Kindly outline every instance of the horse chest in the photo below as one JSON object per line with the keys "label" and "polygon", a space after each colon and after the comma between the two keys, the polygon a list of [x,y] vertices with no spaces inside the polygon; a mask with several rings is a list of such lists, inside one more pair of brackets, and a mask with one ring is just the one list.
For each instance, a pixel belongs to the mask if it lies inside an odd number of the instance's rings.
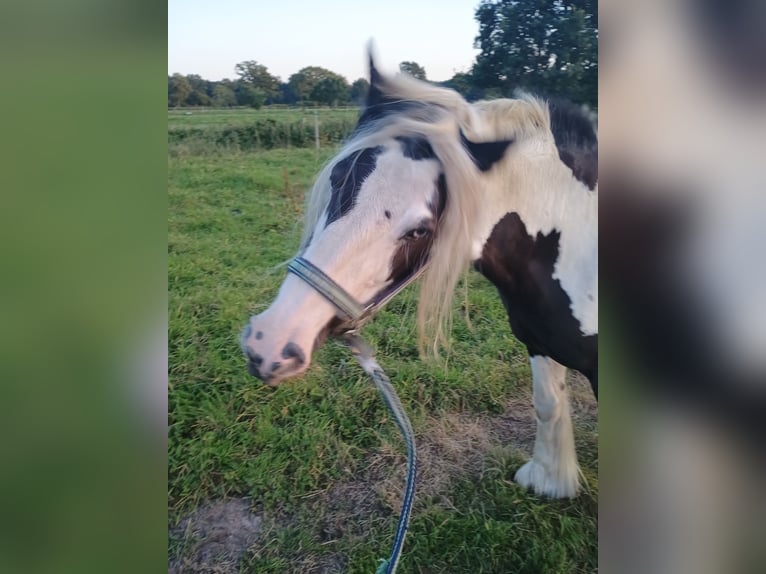
{"label": "horse chest", "polygon": [[539,231],[534,237],[528,233],[525,225],[517,213],[511,211],[497,222],[482,249],[481,257],[474,262],[474,267],[496,286],[506,309],[511,327],[517,338],[526,345],[531,355],[550,356],[562,364],[581,371],[588,376],[596,369],[597,355],[597,335],[586,335],[582,332],[580,322],[573,316],[570,296],[554,276],[556,263],[559,257],[561,233],[555,229],[546,235]]}

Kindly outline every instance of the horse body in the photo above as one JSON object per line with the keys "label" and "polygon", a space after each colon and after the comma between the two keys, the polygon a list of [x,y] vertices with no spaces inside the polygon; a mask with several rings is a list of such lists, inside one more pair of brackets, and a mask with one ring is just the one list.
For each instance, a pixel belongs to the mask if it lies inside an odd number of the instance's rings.
{"label": "horse body", "polygon": [[[577,494],[579,476],[565,382],[566,368],[582,371],[597,393],[597,141],[593,124],[577,108],[557,107],[529,97],[468,105],[457,93],[405,77],[383,78],[371,63],[371,89],[356,130],[345,147],[319,175],[309,201],[301,256],[310,261],[360,302],[372,301],[426,265],[422,281],[420,325],[438,339],[457,278],[471,264],[498,288],[513,331],[529,352],[533,378],[533,399],[539,425],[532,459],[517,472],[515,480],[541,494],[562,498]],[[298,277],[288,276],[271,308],[250,320],[241,340],[251,373],[272,385],[307,369],[312,351],[332,327],[337,310]]]}
{"label": "horse body", "polygon": [[[538,423],[533,458],[516,473],[515,480],[539,493],[555,497],[571,497],[577,493],[579,475],[565,382],[566,367],[575,369],[586,375],[597,395],[598,344],[597,195],[597,140],[592,125],[570,116],[583,113],[571,107],[565,115],[557,108],[550,130],[542,130],[520,142],[509,145],[504,157],[482,173],[484,198],[475,229],[471,256],[474,267],[496,286],[507,313],[513,333],[528,348],[533,376],[533,398]],[[483,103],[483,109],[504,103]]]}
{"label": "horse body", "polygon": [[[472,255],[473,265],[497,287],[506,309],[514,333],[528,348],[531,355],[546,355],[586,375],[597,393],[598,269],[597,234],[597,193],[595,181],[592,188],[562,161],[551,160],[554,155],[562,156],[552,132],[557,126],[553,123],[551,131],[542,131],[518,146],[510,146],[504,158],[485,177],[485,201],[476,231]],[[591,162],[597,161],[594,148],[592,154]],[[591,127],[592,141],[595,146],[595,133]]]}

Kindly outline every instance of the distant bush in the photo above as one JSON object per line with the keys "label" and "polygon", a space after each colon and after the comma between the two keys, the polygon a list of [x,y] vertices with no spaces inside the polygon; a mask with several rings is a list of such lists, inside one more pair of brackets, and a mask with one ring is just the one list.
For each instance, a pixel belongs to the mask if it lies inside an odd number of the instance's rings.
{"label": "distant bush", "polygon": [[[314,121],[311,117],[293,121],[279,121],[267,118],[259,119],[252,123],[240,125],[170,127],[168,131],[168,147],[181,146],[185,148],[198,150],[208,148],[236,149],[242,151],[294,147],[310,147],[315,145]],[[319,121],[319,138],[321,146],[337,144],[348,136],[356,124],[356,118],[334,118]]]}

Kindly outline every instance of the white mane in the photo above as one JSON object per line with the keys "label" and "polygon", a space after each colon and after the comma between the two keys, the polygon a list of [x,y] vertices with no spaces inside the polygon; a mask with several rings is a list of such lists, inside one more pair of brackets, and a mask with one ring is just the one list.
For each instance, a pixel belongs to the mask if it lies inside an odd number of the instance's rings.
{"label": "white mane", "polygon": [[[338,153],[320,172],[308,196],[301,250],[305,248],[331,197],[330,174],[335,164],[353,152],[382,144],[396,136],[426,137],[443,166],[447,187],[446,209],[441,217],[430,256],[430,263],[422,278],[418,318],[421,347],[428,341],[435,353],[441,344],[445,344],[451,318],[451,303],[456,284],[471,261],[471,249],[484,186],[482,175],[461,143],[460,132],[473,142],[508,140],[521,141],[528,137],[542,133],[550,138],[550,119],[547,105],[534,97],[523,95],[517,99],[502,99],[469,104],[455,91],[425,83],[404,74],[383,78],[381,88],[388,104],[403,109],[371,121],[355,132]],[[402,103],[417,104],[408,108]]]}

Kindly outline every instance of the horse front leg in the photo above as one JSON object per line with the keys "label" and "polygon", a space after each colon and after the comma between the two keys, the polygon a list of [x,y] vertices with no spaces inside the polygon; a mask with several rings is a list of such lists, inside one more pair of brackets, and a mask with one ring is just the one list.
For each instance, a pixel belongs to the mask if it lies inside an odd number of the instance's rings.
{"label": "horse front leg", "polygon": [[565,379],[567,369],[549,357],[539,356],[530,356],[533,378],[533,399],[537,423],[537,432],[532,459],[521,467],[515,474],[515,481],[521,485],[533,489],[535,493],[556,498],[567,498],[575,496],[578,490],[580,473],[576,456],[569,401]]}

